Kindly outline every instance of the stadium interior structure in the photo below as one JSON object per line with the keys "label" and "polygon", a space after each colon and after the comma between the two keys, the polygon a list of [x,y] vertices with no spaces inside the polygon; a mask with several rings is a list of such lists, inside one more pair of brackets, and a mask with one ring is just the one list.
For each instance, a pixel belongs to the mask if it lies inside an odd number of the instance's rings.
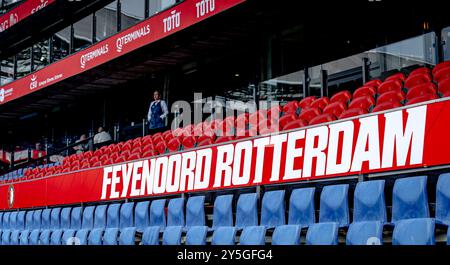
{"label": "stadium interior structure", "polygon": [[[169,36],[42,89],[0,105],[0,143],[3,151],[30,150],[30,143],[42,141],[47,156],[36,159],[29,157],[17,162],[12,154],[9,163],[2,162],[0,185],[10,187],[49,178],[63,178],[67,174],[199,148],[243,140],[280,131],[294,131],[361,116],[445,100],[450,94],[450,22],[444,11],[425,6],[403,5],[399,7],[389,3],[364,1],[354,5],[362,11],[356,14],[345,8],[310,6],[311,10],[320,10],[320,15],[303,9],[301,18],[293,4],[248,0]],[[67,242],[92,245],[200,245],[204,244],[225,245],[283,245],[450,244],[450,165],[361,174],[280,184],[113,201],[95,201],[4,210],[0,212],[1,245],[61,245]],[[0,33],[1,87],[6,88],[16,80],[28,77],[138,23],[186,2],[202,2],[193,0],[175,1],[98,0],[91,3],[55,3]],[[202,123],[192,124],[151,135],[147,134],[146,114],[154,89],[159,89],[169,104],[181,100],[193,101],[194,92],[201,92],[205,102],[210,98],[225,101],[279,101],[281,106],[219,119],[205,117]],[[84,132],[92,136],[97,126],[104,126],[113,136],[113,142],[80,154],[73,154],[74,141]],[[237,136],[223,136],[224,132],[237,134],[237,122],[245,123],[246,130]],[[367,14],[383,14],[383,19],[367,19]],[[266,123],[279,124],[276,128],[262,129]],[[317,24],[318,17],[328,17],[326,21]],[[65,156],[60,160],[51,161],[55,155]],[[177,119],[177,115],[172,113],[169,120]]]}

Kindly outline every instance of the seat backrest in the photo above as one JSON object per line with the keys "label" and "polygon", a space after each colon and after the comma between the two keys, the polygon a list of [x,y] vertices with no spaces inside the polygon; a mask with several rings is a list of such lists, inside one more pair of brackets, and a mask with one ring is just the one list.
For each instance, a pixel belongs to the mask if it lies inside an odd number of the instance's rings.
{"label": "seat backrest", "polygon": [[419,218],[415,219],[398,220],[395,225],[393,233],[392,244],[395,245],[435,245],[435,223],[434,219],[428,218]]}
{"label": "seat backrest", "polygon": [[297,189],[293,190],[290,197],[289,210],[289,214],[288,225],[299,225],[302,227],[307,227],[311,224],[315,223],[315,210],[314,199],[315,187],[311,188],[307,188]]}
{"label": "seat backrest", "polygon": [[94,214],[94,229],[102,229],[106,228],[107,218],[107,210],[108,206],[106,205],[100,205],[96,207]]}
{"label": "seat backrest", "polygon": [[285,224],[285,190],[278,190],[276,191],[271,191],[264,193],[262,201],[261,218],[261,225],[269,227],[279,226]]}
{"label": "seat backrest", "polygon": [[205,226],[205,213],[204,208],[205,196],[195,196],[189,198],[186,205],[186,227],[197,226]]}
{"label": "seat backrest", "polygon": [[241,228],[248,226],[258,226],[258,220],[257,197],[257,193],[251,193],[249,194],[241,194],[238,199],[236,213],[236,227]]}
{"label": "seat backrest", "polygon": [[116,204],[111,204],[108,206],[106,222],[106,228],[118,228],[120,224],[120,209],[122,204],[118,203],[114,203]]}
{"label": "seat backrest", "polygon": [[66,207],[61,210],[61,229],[70,229],[70,225],[71,217],[72,208],[70,207]]}
{"label": "seat backrest", "polygon": [[233,226],[233,216],[232,205],[233,195],[221,195],[223,196],[218,196],[215,200],[214,204],[213,217],[213,222],[212,227],[215,228],[223,226]]}
{"label": "seat backrest", "polygon": [[166,225],[166,218],[165,209],[166,199],[162,199],[158,200],[152,201],[150,208],[150,226],[158,226],[163,229]]}
{"label": "seat backrest", "polygon": [[319,222],[337,222],[341,228],[342,227],[348,226],[349,222],[348,190],[350,186],[347,184],[337,185],[325,186],[322,191],[320,198],[320,203]]}
{"label": "seat backrest", "polygon": [[248,226],[244,228],[240,237],[240,245],[265,245],[265,241],[266,227],[264,226]]}
{"label": "seat backrest", "polygon": [[16,229],[20,230],[24,230],[25,228],[25,221],[26,211],[19,211],[17,215],[16,225]]}
{"label": "seat backrest", "polygon": [[169,226],[164,230],[163,237],[163,245],[180,245],[181,243],[181,236],[183,229],[183,227],[181,226]]}
{"label": "seat backrest", "polygon": [[16,211],[12,212],[11,213],[9,219],[9,223],[10,229],[14,229],[13,230],[17,229],[17,218],[18,212]]}
{"label": "seat backrest", "polygon": [[300,237],[301,227],[297,225],[283,225],[275,228],[272,238],[272,245],[300,245]]}
{"label": "seat backrest", "polygon": [[206,238],[208,230],[208,227],[204,226],[193,226],[188,229],[186,236],[186,245],[206,245]]}
{"label": "seat backrest", "polygon": [[182,198],[175,198],[177,199],[172,199],[169,201],[168,210],[167,226],[183,226],[185,225],[184,210],[184,199]]}
{"label": "seat backrest", "polygon": [[11,212],[7,212],[3,214],[3,229],[9,229],[10,227],[10,220],[9,222],[10,218]]}
{"label": "seat backrest", "polygon": [[428,199],[426,187],[427,180],[427,176],[419,176],[417,177],[410,177],[396,180],[394,186],[393,190],[392,213],[392,223],[403,219],[418,218],[428,218],[429,214]]}
{"label": "seat backrest", "polygon": [[102,228],[95,228],[89,233],[88,240],[88,245],[102,245],[102,239],[104,231],[104,229]]}
{"label": "seat backrest", "polygon": [[73,229],[81,229],[82,225],[82,215],[83,211],[82,207],[76,207],[72,209],[71,216],[70,228]]}
{"label": "seat backrest", "polygon": [[370,221],[374,221],[387,222],[386,206],[384,194],[385,180],[376,180],[374,181],[359,182],[356,187],[354,194],[354,201],[353,222]]}
{"label": "seat backrest", "polygon": [[41,227],[41,222],[42,210],[35,210],[33,213],[33,229],[40,229]]}
{"label": "seat backrest", "polygon": [[149,211],[150,201],[144,201],[136,204],[135,211],[135,227],[136,227],[138,231],[142,232],[145,228],[149,226],[150,221],[149,214],[150,216]]}
{"label": "seat backrest", "polygon": [[151,226],[146,228],[145,228],[143,233],[142,235],[142,239],[141,241],[142,245],[159,245],[159,241],[160,227],[155,226]]}
{"label": "seat backrest", "polygon": [[60,220],[61,208],[53,208],[51,211],[51,217],[50,228],[53,229],[59,229],[60,227]]}
{"label": "seat backrest", "polygon": [[0,229],[3,229],[3,218],[4,212],[0,212]]}
{"label": "seat backrest", "polygon": [[449,208],[450,202],[450,173],[440,175],[437,183],[436,194],[436,212],[435,216],[437,221],[445,224],[450,226],[450,206]]}
{"label": "seat backrest", "polygon": [[82,220],[82,229],[92,229],[94,226],[94,218],[95,206],[91,206],[84,208]]}
{"label": "seat backrest", "polygon": [[[42,213],[42,218],[41,229],[50,229],[51,221],[51,213],[52,209],[44,209]],[[28,217],[28,212],[27,215]],[[30,228],[29,226],[28,229]]]}
{"label": "seat backrest", "polygon": [[135,245],[136,227],[128,227],[120,230],[119,241],[119,245]]}
{"label": "seat backrest", "polygon": [[107,228],[103,236],[103,245],[118,245],[119,228]]}
{"label": "seat backrest", "polygon": [[119,228],[134,227],[134,202],[128,202],[130,203],[126,203],[122,204],[120,211],[120,222],[119,220],[120,225]]}
{"label": "seat backrest", "polygon": [[326,222],[328,223],[320,223],[312,224],[308,229],[306,237],[306,245],[338,245],[338,236],[339,224],[335,222],[330,222],[332,223]]}
{"label": "seat backrest", "polygon": [[214,231],[211,242],[212,245],[235,245],[237,229],[235,227],[225,226],[220,226],[222,227],[217,227]]}
{"label": "seat backrest", "polygon": [[378,245],[382,244],[383,236],[383,223],[379,221],[363,221],[361,222],[353,222],[349,227],[346,237],[346,245]]}

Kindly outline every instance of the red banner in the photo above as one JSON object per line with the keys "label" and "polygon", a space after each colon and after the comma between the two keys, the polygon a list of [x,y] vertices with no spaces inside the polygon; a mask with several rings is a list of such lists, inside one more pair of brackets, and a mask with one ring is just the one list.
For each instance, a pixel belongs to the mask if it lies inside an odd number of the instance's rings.
{"label": "red banner", "polygon": [[139,48],[168,36],[241,3],[246,0],[185,0],[185,1],[138,24],[98,43],[86,49],[65,58],[29,75],[1,87],[0,88],[0,105],[31,93],[93,68]]}
{"label": "red banner", "polygon": [[13,26],[27,17],[55,2],[55,0],[28,0],[14,8],[6,13],[0,16],[0,33]]}
{"label": "red banner", "polygon": [[85,202],[102,201],[203,191],[292,182],[396,170],[450,164],[450,140],[448,136],[450,132],[450,100],[444,101],[348,120],[286,132],[237,141],[229,143],[158,156],[153,158],[93,169],[14,184],[0,186],[0,208],[25,208],[37,206],[69,204]]}

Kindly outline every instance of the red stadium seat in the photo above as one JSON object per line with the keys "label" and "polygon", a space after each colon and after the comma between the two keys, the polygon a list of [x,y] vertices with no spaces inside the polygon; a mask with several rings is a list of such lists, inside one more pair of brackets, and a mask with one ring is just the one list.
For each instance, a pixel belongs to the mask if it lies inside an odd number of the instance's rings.
{"label": "red stadium seat", "polygon": [[356,98],[355,97],[349,105],[348,109],[353,109],[355,108],[360,109],[364,109],[368,111],[369,111],[371,107],[375,105],[375,101],[372,96],[366,95],[367,96],[363,96]]}
{"label": "red stadium seat", "polygon": [[400,103],[405,100],[405,96],[403,92],[401,91],[388,91],[390,92],[386,92],[380,95],[377,100],[377,105],[386,102],[398,102]]}
{"label": "red stadium seat", "polygon": [[434,80],[438,83],[439,83],[444,80],[450,78],[450,67],[446,67],[438,71],[434,74]]}
{"label": "red stadium seat", "polygon": [[123,157],[126,159],[131,155],[131,151],[130,150],[126,150],[122,152],[121,155]]}
{"label": "red stadium seat", "polygon": [[357,116],[366,114],[368,113],[367,109],[363,108],[351,108],[353,109],[349,109],[342,113],[339,117],[339,119],[343,119]]}
{"label": "red stadium seat", "polygon": [[88,151],[83,153],[83,158],[91,158],[92,157],[94,153],[92,151]]}
{"label": "red stadium seat", "polygon": [[94,156],[89,159],[89,163],[91,163],[92,164],[97,162],[100,161],[99,157],[98,156]]}
{"label": "red stadium seat", "polygon": [[219,125],[217,129],[217,134],[223,136],[232,135],[233,131],[235,128],[235,123],[234,116],[230,116],[232,117],[228,117],[222,121]]}
{"label": "red stadium seat", "polygon": [[297,119],[287,124],[283,127],[283,131],[290,130],[307,126],[308,124],[307,122],[301,119]]}
{"label": "red stadium seat", "polygon": [[382,104],[377,104],[372,111],[372,113],[376,112],[383,111],[391,109],[400,107],[402,106],[400,102],[394,101],[387,101],[389,102],[380,103]]}
{"label": "red stadium seat", "polygon": [[378,89],[378,88],[382,83],[382,81],[378,79],[374,79],[376,80],[371,80],[365,83],[364,86],[370,86],[376,88],[374,89]]}
{"label": "red stadium seat", "polygon": [[158,142],[164,139],[162,135],[162,133],[157,133],[152,136],[152,141],[154,142]]}
{"label": "red stadium seat", "polygon": [[132,147],[133,149],[139,147],[143,146],[142,145],[142,143],[139,139],[139,141],[134,141],[132,145]]}
{"label": "red stadium seat", "polygon": [[204,134],[200,136],[199,136],[197,140],[197,143],[200,143],[208,139],[209,139],[213,142],[214,142],[216,137],[215,138],[215,134],[212,135],[212,136]]}
{"label": "red stadium seat", "polygon": [[279,120],[279,124],[281,128],[285,128],[283,127],[285,126],[289,123],[293,121],[297,120],[297,116],[294,114],[286,114],[282,116]]}
{"label": "red stadium seat", "polygon": [[91,166],[92,168],[97,167],[98,167],[102,166],[102,162],[101,161],[97,161],[97,162],[91,164]]}
{"label": "red stadium seat", "polygon": [[128,143],[124,144],[121,148],[121,150],[122,152],[127,150],[129,151],[133,150],[131,149],[133,148],[131,143]]}
{"label": "red stadium seat", "polygon": [[330,103],[328,106],[327,105],[323,111],[323,114],[331,114],[337,117],[338,117],[347,109],[346,106],[346,102],[345,104],[341,101],[337,101],[333,103]]}
{"label": "red stadium seat", "polygon": [[241,129],[241,130],[236,131],[235,141],[236,140],[241,139],[248,138],[252,136],[256,136],[258,132],[257,127],[258,126],[254,126],[254,128],[250,130]]}
{"label": "red stadium seat", "polygon": [[141,154],[142,152],[142,148],[140,147],[136,147],[132,149],[130,153],[132,154],[137,153]]}
{"label": "red stadium seat", "polygon": [[167,144],[167,148],[170,150],[168,151],[174,152],[179,151],[181,146],[181,140],[180,142],[179,138],[175,138],[171,139]]}
{"label": "red stadium seat", "polygon": [[86,162],[84,164],[83,162],[80,168],[81,169],[85,169],[90,168],[90,163]]}
{"label": "red stadium seat", "polygon": [[189,149],[195,147],[195,146],[197,142],[197,141],[196,137],[192,136],[188,136],[183,139],[182,144],[184,149]]}
{"label": "red stadium seat", "polygon": [[127,161],[127,158],[125,156],[121,156],[119,157],[114,160],[114,164],[121,163],[123,163]]}
{"label": "red stadium seat", "polygon": [[172,135],[172,130],[166,130],[166,131],[162,133],[163,138],[165,138],[169,135]]}
{"label": "red stadium seat", "polygon": [[128,158],[127,160],[130,161],[132,161],[140,159],[141,157],[140,153],[132,153]]}
{"label": "red stadium seat", "polygon": [[430,74],[430,69],[427,67],[420,67],[416,69],[415,69],[409,73],[408,78],[415,75],[422,74]]}
{"label": "red stadium seat", "polygon": [[255,121],[257,121],[257,123],[261,122],[263,120],[267,119],[267,110],[261,109],[257,111],[251,114],[250,113],[249,119],[249,123],[251,123]]}
{"label": "red stadium seat", "polygon": [[322,113],[320,109],[316,107],[312,108],[310,108],[303,111],[302,112],[299,116],[302,120],[309,122],[315,117],[321,114]]}
{"label": "red stadium seat", "polygon": [[353,99],[360,97],[367,96],[375,97],[376,91],[376,90],[373,86],[362,86],[355,90],[355,91],[353,94]]}
{"label": "red stadium seat", "polygon": [[172,134],[176,137],[180,136],[183,132],[183,128],[175,128],[177,129],[173,130]]}
{"label": "red stadium seat", "polygon": [[440,70],[444,68],[450,67],[450,61],[447,61],[440,63],[435,66],[432,70],[433,77],[439,70]]}
{"label": "red stadium seat", "polygon": [[155,148],[153,144],[147,144],[149,145],[144,145],[142,148],[142,152],[151,151],[149,150],[154,150]]}
{"label": "red stadium seat", "polygon": [[389,80],[384,82],[379,86],[378,90],[378,94],[382,95],[383,94],[390,91],[400,91],[402,90],[402,86],[400,82],[396,80]]}
{"label": "red stadium seat", "polygon": [[107,149],[105,148],[106,149],[101,150],[103,149],[99,149],[94,152],[93,156],[101,157],[99,156],[103,155],[103,150]]}
{"label": "red stadium seat", "polygon": [[210,138],[206,138],[204,139],[200,142],[199,142],[197,146],[199,147],[204,146],[210,145],[214,144],[213,140]]}
{"label": "red stadium seat", "polygon": [[342,91],[335,94],[330,98],[330,103],[339,102],[341,102],[345,104],[345,105],[350,101],[352,97],[351,93],[347,90],[343,91]]}
{"label": "red stadium seat", "polygon": [[328,97],[322,97],[315,100],[315,101],[311,103],[311,108],[316,108],[316,107],[322,110],[330,103],[330,101]]}
{"label": "red stadium seat", "polygon": [[119,152],[113,152],[115,153],[111,153],[109,156],[109,158],[114,160],[119,157]]}
{"label": "red stadium seat", "polygon": [[257,131],[260,134],[266,134],[276,132],[280,130],[280,126],[278,121],[272,121],[268,119],[264,119],[258,124]]}
{"label": "red stadium seat", "polygon": [[141,157],[144,158],[150,157],[158,155],[156,151],[152,150],[148,150],[148,151],[143,152]]}
{"label": "red stadium seat", "polygon": [[159,142],[156,146],[156,148],[155,146],[157,152],[160,154],[164,154],[166,152],[167,146],[165,142],[163,141],[159,141]]}
{"label": "red stadium seat", "polygon": [[233,141],[234,139],[234,137],[232,136],[220,136],[222,137],[218,137],[215,142],[216,144],[221,143],[230,142],[228,141]]}
{"label": "red stadium seat", "polygon": [[[62,173],[66,173],[71,171],[70,167],[65,167],[62,171]],[[33,174],[30,176],[34,178],[34,174]]]}
{"label": "red stadium seat", "polygon": [[410,105],[427,101],[433,100],[438,98],[438,97],[435,93],[433,94],[425,94],[421,96],[413,98],[414,99],[409,100],[406,104],[406,105]]}
{"label": "red stadium seat", "polygon": [[101,161],[105,161],[109,159],[109,155],[107,154],[102,155],[99,159]]}
{"label": "red stadium seat", "polygon": [[282,111],[282,107],[278,105],[271,107],[267,112],[267,118],[272,120],[279,119]]}
{"label": "red stadium seat", "polygon": [[299,107],[303,109],[302,110],[310,107],[312,103],[313,102],[318,98],[315,96],[309,96],[303,99],[299,102]]}
{"label": "red stadium seat", "polygon": [[438,85],[438,92],[444,95],[445,94],[449,92],[450,90],[450,78],[448,78],[446,79],[441,81]]}
{"label": "red stadium seat", "polygon": [[337,119],[333,114],[325,113],[316,117],[310,121],[309,125],[315,125],[323,123],[335,121]]}
{"label": "red stadium seat", "polygon": [[406,98],[408,101],[414,98],[422,96],[426,94],[436,94],[436,86],[432,83],[426,83],[419,85],[412,88],[408,90],[407,95],[406,93]]}
{"label": "red stadium seat", "polygon": [[415,74],[417,75],[409,76],[406,80],[405,82],[405,86],[407,89],[411,89],[415,87],[416,86],[426,83],[430,83],[431,81],[431,77],[427,74]]}
{"label": "red stadium seat", "polygon": [[394,74],[388,77],[384,80],[385,82],[388,81],[396,80],[400,82],[401,83],[405,81],[405,79],[406,79],[404,74],[402,73],[398,73]]}
{"label": "red stadium seat", "polygon": [[287,104],[283,106],[283,112],[286,113],[297,113],[299,107],[299,103],[298,102],[294,100],[295,101],[291,101],[287,103]]}

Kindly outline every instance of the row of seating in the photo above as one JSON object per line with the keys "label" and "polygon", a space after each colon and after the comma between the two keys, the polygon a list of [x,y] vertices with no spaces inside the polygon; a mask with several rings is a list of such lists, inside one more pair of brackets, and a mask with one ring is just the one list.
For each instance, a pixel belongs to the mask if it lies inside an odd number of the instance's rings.
{"label": "row of seating", "polygon": [[435,217],[431,219],[428,203],[426,176],[404,178],[396,180],[393,189],[391,222],[388,223],[384,192],[385,180],[376,180],[357,183],[354,193],[353,218],[351,224],[348,200],[349,184],[324,186],[320,195],[319,219],[316,223],[314,198],[315,188],[304,188],[292,190],[289,200],[289,208],[286,221],[285,198],[285,190],[268,191],[263,194],[260,217],[258,214],[258,194],[254,193],[241,194],[237,202],[235,220],[233,216],[233,195],[222,195],[215,198],[211,228],[206,225],[205,204],[205,196],[194,196],[187,199],[186,208],[184,198],[171,199],[168,204],[166,218],[166,198],[151,201],[120,203],[84,207],[71,207],[24,211],[0,212],[0,229],[2,245],[17,244],[25,245],[30,244],[62,244],[71,243],[97,245],[136,244],[159,244],[162,233],[162,244],[180,244],[184,233],[186,244],[205,244],[207,236],[212,233],[212,244],[235,244],[238,234],[241,244],[265,244],[267,231],[273,232],[272,244],[300,244],[301,229],[307,229],[306,244],[337,244],[340,229],[346,232],[347,244],[383,244],[382,234],[385,226],[393,226],[393,244],[435,244],[434,231],[435,225],[450,226],[450,173],[439,175],[436,191],[436,208]]}
{"label": "row of seating", "polygon": [[187,149],[235,140],[258,135],[299,128],[309,125],[313,125],[385,110],[430,100],[450,95],[450,61],[438,64],[433,68],[421,67],[412,71],[407,75],[400,73],[394,74],[382,80],[377,79],[369,81],[352,93],[346,90],[337,93],[330,98],[326,97],[318,98],[314,96],[304,98],[300,101],[291,101],[283,106],[275,106],[267,110],[259,110],[251,114],[245,112],[237,117],[233,116],[227,117],[223,120],[218,119],[190,125],[181,128],[134,139],[103,147],[93,152],[91,151],[66,157],[63,164],[54,167],[29,169],[24,172],[24,176],[9,181],[20,181],[24,179],[33,179],[90,168],[119,163]]}
{"label": "row of seating", "polygon": [[[4,175],[0,176],[0,183],[7,183],[22,179],[23,179],[24,175],[25,172],[29,170],[27,169],[32,169],[32,167],[28,168],[21,168],[8,173]],[[59,162],[54,162],[56,163],[50,163],[42,165],[40,165],[34,168],[39,168],[39,170],[41,170],[47,168],[51,168],[60,164]]]}

